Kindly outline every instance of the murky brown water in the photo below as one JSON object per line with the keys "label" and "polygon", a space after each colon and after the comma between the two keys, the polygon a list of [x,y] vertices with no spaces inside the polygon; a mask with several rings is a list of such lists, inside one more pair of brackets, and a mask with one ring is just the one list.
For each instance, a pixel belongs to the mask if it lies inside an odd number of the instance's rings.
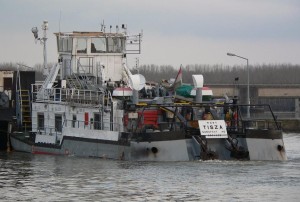
{"label": "murky brown water", "polygon": [[0,153],[0,201],[205,201],[300,201],[300,134],[285,134],[285,143],[289,160],[285,162],[257,161],[206,161],[165,163],[133,162],[128,162],[86,158],[40,155],[34,155],[16,152],[10,153]]}

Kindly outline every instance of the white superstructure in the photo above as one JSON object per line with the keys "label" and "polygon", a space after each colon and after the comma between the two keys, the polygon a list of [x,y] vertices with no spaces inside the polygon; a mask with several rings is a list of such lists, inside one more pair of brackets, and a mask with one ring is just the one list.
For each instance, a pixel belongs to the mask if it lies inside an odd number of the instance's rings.
{"label": "white superstructure", "polygon": [[78,133],[75,135],[81,134],[92,138],[95,130],[104,131],[114,137],[109,137],[103,134],[102,137],[108,140],[117,138],[115,133],[108,131],[114,131],[123,132],[123,126],[122,119],[124,114],[123,110],[118,105],[118,100],[114,100],[111,95],[116,87],[126,87],[130,81],[129,80],[130,72],[126,65],[126,60],[127,54],[131,54],[140,53],[141,34],[130,36],[127,35],[125,25],[122,25],[122,33],[117,29],[117,33],[93,32],[63,32],[55,33],[57,40],[58,62],[50,70],[48,75],[43,84],[36,84],[32,85],[32,132],[36,133],[36,143],[47,143],[54,144],[59,143],[64,135],[72,136],[71,131],[84,129],[85,133]]}

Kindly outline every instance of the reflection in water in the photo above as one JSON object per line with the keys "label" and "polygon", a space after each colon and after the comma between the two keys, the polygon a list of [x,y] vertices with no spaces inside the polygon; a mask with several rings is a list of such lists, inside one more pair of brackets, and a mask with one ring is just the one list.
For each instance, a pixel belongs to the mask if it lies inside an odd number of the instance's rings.
{"label": "reflection in water", "polygon": [[190,201],[210,200],[215,201],[298,201],[300,197],[299,191],[300,183],[300,134],[285,134],[285,144],[289,160],[285,162],[261,161],[220,161],[170,162],[133,162],[71,157],[40,155],[34,155],[16,152],[10,153],[0,153],[0,189],[1,201],[68,201],[72,200],[79,201],[159,201],[175,200]]}

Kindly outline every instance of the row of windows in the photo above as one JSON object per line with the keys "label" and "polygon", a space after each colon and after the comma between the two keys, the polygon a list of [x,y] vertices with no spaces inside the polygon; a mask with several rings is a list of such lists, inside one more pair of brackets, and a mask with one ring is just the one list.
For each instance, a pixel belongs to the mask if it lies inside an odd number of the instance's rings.
{"label": "row of windows", "polygon": [[[85,125],[88,125],[90,124],[93,125],[94,129],[100,130],[101,129],[101,125],[100,123],[101,117],[99,113],[95,113],[94,116],[94,118],[91,118],[90,122]],[[55,117],[55,131],[60,132],[62,132],[62,115],[60,114],[56,114]],[[37,124],[38,130],[45,130],[45,119],[44,114],[38,114],[37,118],[38,118]],[[80,121],[77,121],[77,116],[75,115],[73,115],[71,122],[71,126],[74,128],[79,128],[80,126]],[[68,124],[68,122],[64,123],[67,124]]]}
{"label": "row of windows", "polygon": [[[62,132],[62,115],[55,115],[55,131],[60,132]],[[38,125],[38,130],[44,130],[45,128],[44,129],[45,125],[45,121],[44,114],[38,114],[37,119],[38,117],[37,125],[38,123],[37,127]]]}
{"label": "row of windows", "polygon": [[61,52],[70,52],[71,54],[72,50],[72,46],[73,42],[72,38],[57,38],[58,46],[58,51]]}
{"label": "row of windows", "polygon": [[[122,53],[125,47],[125,39],[123,38],[119,38],[115,37],[113,38],[91,38],[89,46],[90,48],[90,53],[102,53],[106,52],[111,53]],[[62,37],[60,39],[58,35],[57,39],[58,45],[58,51],[61,52],[72,52],[73,41],[72,38],[68,38]],[[78,38],[77,41],[77,48],[76,52],[79,53],[87,53],[88,43],[89,40],[86,38]]]}
{"label": "row of windows", "polygon": [[258,104],[269,104],[271,107],[273,111],[279,111],[294,112],[295,110],[295,99],[293,98],[258,98]]}

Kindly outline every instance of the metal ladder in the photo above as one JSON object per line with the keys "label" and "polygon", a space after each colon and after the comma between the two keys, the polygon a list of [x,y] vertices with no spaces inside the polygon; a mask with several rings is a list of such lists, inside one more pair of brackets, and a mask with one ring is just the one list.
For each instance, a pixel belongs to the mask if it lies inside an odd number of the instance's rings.
{"label": "metal ladder", "polygon": [[29,90],[22,90],[21,86],[21,82],[20,73],[18,69],[17,74],[16,93],[16,105],[17,117],[18,125],[22,130],[27,131],[28,131],[32,129],[31,112],[31,101],[30,94]]}
{"label": "metal ladder", "polygon": [[29,90],[19,90],[19,98],[21,122],[22,129],[26,131],[31,130],[32,126],[31,115],[31,102]]}

